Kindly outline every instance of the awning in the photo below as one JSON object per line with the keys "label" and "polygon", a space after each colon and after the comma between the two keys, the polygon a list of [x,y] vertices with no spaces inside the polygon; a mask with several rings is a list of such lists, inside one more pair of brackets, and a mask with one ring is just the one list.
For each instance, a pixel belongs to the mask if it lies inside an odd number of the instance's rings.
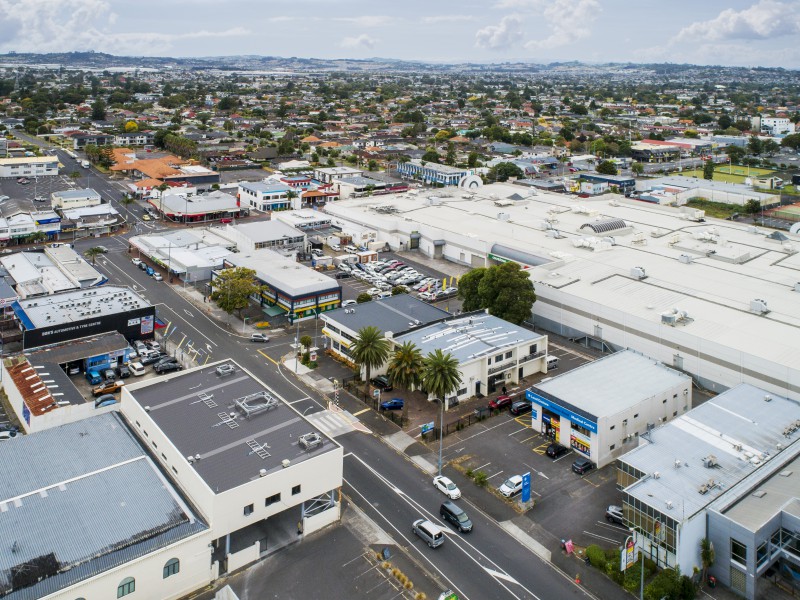
{"label": "awning", "polygon": [[410,239],[419,239],[421,238],[421,234],[417,232],[412,232],[410,235]]}
{"label": "awning", "polygon": [[281,315],[286,313],[287,311],[286,309],[278,305],[265,305],[262,309],[263,312],[269,316],[276,316]]}
{"label": "awning", "polygon": [[443,246],[446,244],[445,240],[434,240],[433,244],[434,244],[435,247],[442,246]]}

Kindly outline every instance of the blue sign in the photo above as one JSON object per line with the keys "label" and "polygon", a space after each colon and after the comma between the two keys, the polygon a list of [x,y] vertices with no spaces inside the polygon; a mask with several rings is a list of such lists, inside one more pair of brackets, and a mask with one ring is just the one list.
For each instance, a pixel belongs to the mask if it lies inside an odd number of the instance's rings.
{"label": "blue sign", "polygon": [[531,497],[531,476],[530,471],[522,475],[522,480],[521,501],[524,503],[530,501]]}
{"label": "blue sign", "polygon": [[430,423],[426,423],[422,424],[421,429],[421,433],[424,434],[429,432],[433,430],[434,428],[434,422],[428,422]]}
{"label": "blue sign", "polygon": [[570,422],[578,425],[594,433],[598,432],[597,423],[573,412],[535,393],[530,390],[526,390],[526,398],[532,402],[557,414],[570,420]]}

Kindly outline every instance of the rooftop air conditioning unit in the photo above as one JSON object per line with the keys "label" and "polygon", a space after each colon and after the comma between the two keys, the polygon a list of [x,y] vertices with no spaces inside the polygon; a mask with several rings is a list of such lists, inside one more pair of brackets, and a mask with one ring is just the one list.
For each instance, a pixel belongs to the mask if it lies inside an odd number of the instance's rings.
{"label": "rooftop air conditioning unit", "polygon": [[630,272],[631,277],[635,279],[642,280],[646,278],[647,276],[644,268],[636,266],[632,268]]}
{"label": "rooftop air conditioning unit", "polygon": [[654,479],[659,479],[660,477],[660,472],[656,471],[652,473],[652,475]]}
{"label": "rooftop air conditioning unit", "polygon": [[766,300],[762,299],[755,299],[750,301],[750,311],[759,314],[765,314],[769,312],[768,306]]}
{"label": "rooftop air conditioning unit", "polygon": [[684,264],[690,264],[693,262],[693,258],[691,255],[685,254],[681,254],[679,258],[679,261]]}
{"label": "rooftop air conditioning unit", "polygon": [[668,500],[665,502],[667,510],[668,509],[672,509],[673,507],[673,502],[670,500]]}
{"label": "rooftop air conditioning unit", "polygon": [[661,313],[661,323],[673,325],[677,323],[678,317],[677,313],[671,312]]}

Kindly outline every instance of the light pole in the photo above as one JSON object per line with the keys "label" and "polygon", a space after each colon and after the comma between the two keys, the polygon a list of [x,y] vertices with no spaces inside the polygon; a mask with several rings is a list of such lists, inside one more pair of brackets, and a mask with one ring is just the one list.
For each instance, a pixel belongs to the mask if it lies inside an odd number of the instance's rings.
{"label": "light pole", "polygon": [[250,317],[244,317],[243,320],[242,331],[243,336],[245,332],[246,323],[249,318]]}
{"label": "light pole", "polygon": [[439,444],[438,467],[438,475],[441,476],[442,472],[442,463],[443,441],[443,429],[444,407],[444,398],[438,399],[440,406],[440,429]]}

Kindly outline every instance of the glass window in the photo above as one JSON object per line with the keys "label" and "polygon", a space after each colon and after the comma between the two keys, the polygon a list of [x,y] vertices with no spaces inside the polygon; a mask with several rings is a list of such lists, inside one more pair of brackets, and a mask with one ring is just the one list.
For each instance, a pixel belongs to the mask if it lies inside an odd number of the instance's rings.
{"label": "glass window", "polygon": [[281,494],[277,493],[265,499],[265,506],[269,506],[280,501]]}
{"label": "glass window", "polygon": [[535,354],[537,351],[537,346],[536,344],[529,346],[529,354]]}
{"label": "glass window", "polygon": [[254,504],[250,504],[244,507],[244,516],[248,516],[253,513],[254,509]]}
{"label": "glass window", "polygon": [[117,594],[117,598],[120,598],[132,593],[135,591],[135,579],[131,577],[127,577],[118,586]]}
{"label": "glass window", "polygon": [[757,566],[759,567],[766,563],[769,557],[767,550],[767,544],[765,541],[756,548],[756,556]]}
{"label": "glass window", "polygon": [[735,539],[731,538],[731,559],[741,564],[746,566],[747,562],[747,549],[745,545]]}
{"label": "glass window", "polygon": [[172,558],[164,565],[163,570],[163,578],[165,579],[180,572],[180,561],[176,558]]}
{"label": "glass window", "polygon": [[301,490],[301,485],[297,485],[292,488],[292,495],[295,495],[300,494]]}
{"label": "glass window", "polygon": [[505,353],[505,359],[511,359],[512,357],[512,352],[510,351]]}

